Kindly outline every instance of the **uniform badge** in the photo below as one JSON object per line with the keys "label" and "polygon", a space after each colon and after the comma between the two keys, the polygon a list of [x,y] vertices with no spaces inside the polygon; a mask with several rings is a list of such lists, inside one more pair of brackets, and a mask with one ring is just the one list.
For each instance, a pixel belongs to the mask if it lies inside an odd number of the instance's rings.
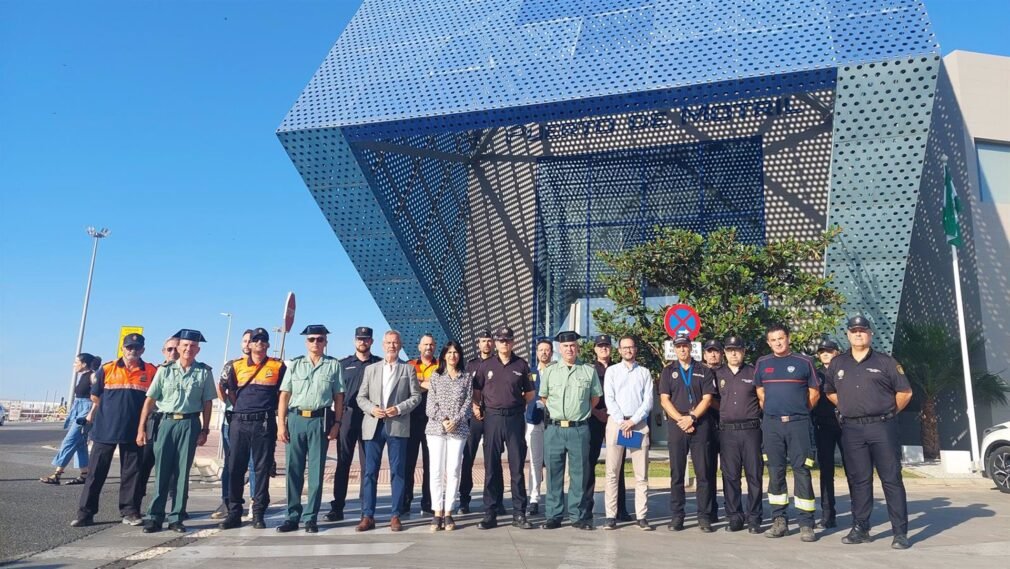
{"label": "uniform badge", "polygon": [[901,375],[905,375],[904,369],[903,368],[901,364],[896,364],[896,369],[897,373]]}
{"label": "uniform badge", "polygon": [[673,379],[677,379],[679,376],[679,372],[674,371],[673,373],[672,371],[672,377]]}
{"label": "uniform badge", "polygon": [[725,389],[726,384],[726,380],[725,379],[721,379],[720,382],[720,389]]}
{"label": "uniform badge", "polygon": [[795,371],[796,370],[795,366],[788,366],[787,369],[787,371],[791,373]]}
{"label": "uniform badge", "polygon": [[272,378],[272,371],[268,370],[267,370],[265,374],[265,378],[268,379]]}
{"label": "uniform badge", "polygon": [[837,379],[842,379],[844,376],[844,370],[839,370],[837,374]]}
{"label": "uniform badge", "polygon": [[487,378],[490,379],[493,377],[493,371],[491,370],[489,370],[487,374]]}

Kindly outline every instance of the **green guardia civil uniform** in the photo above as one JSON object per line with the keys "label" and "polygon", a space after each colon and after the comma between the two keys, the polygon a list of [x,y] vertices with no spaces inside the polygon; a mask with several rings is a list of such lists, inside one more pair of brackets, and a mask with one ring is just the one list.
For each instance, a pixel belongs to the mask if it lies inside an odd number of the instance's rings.
{"label": "green guardia civil uniform", "polygon": [[602,397],[603,393],[600,380],[593,366],[579,363],[570,366],[563,362],[558,362],[541,371],[540,398],[546,398],[546,406],[550,417],[545,428],[544,443],[547,474],[546,516],[548,520],[560,520],[564,513],[564,485],[565,465],[567,457],[570,479],[568,498],[568,513],[570,521],[575,522],[588,518],[588,513],[584,511],[583,496],[589,469],[595,466],[588,464],[589,443],[590,437],[588,422],[591,412],[591,397]]}
{"label": "green guardia civil uniform", "polygon": [[148,511],[148,519],[160,524],[165,520],[165,509],[174,477],[176,484],[172,510],[168,515],[168,523],[179,522],[181,513],[187,510],[189,473],[197,447],[197,439],[201,429],[201,416],[205,402],[216,399],[215,379],[211,367],[195,360],[186,370],[177,360],[160,366],[145,396],[156,402],[156,410],[162,417],[153,443],[155,460],[156,490]]}
{"label": "green guardia civil uniform", "polygon": [[[322,485],[328,441],[325,420],[325,410],[332,407],[336,396],[344,391],[341,365],[336,358],[324,355],[315,365],[309,356],[299,356],[290,360],[286,374],[282,381],[280,391],[290,393],[287,426],[290,440],[286,447],[287,520],[294,522],[313,522],[317,520],[322,494]],[[301,496],[305,481],[306,462],[308,467],[308,486],[307,503],[303,510]]]}

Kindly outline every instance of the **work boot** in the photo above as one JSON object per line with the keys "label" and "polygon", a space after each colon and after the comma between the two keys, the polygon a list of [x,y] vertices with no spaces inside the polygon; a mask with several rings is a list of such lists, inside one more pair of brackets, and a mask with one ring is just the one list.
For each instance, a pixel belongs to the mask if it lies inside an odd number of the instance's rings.
{"label": "work boot", "polygon": [[814,527],[802,526],[800,529],[800,535],[801,541],[809,543],[817,541],[817,537],[814,531]]}
{"label": "work boot", "polygon": [[765,537],[772,538],[780,538],[784,536],[788,533],[788,525],[785,517],[778,517],[773,520],[772,527],[765,533]]}
{"label": "work boot", "polygon": [[841,539],[841,543],[849,545],[850,544],[862,544],[872,542],[868,532],[856,527],[853,527],[848,534]]}
{"label": "work boot", "polygon": [[905,534],[898,534],[894,536],[891,546],[892,549],[902,550],[910,548],[910,542]]}

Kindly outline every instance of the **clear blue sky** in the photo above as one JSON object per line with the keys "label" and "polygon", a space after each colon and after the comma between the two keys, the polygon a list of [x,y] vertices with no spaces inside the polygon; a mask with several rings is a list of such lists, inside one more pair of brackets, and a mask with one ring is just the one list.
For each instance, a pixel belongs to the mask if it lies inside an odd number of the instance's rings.
{"label": "clear blue sky", "polygon": [[[0,240],[0,398],[41,398],[67,392],[92,241],[83,233],[87,225],[111,227],[112,234],[100,246],[84,349],[108,359],[113,355],[120,325],[143,325],[150,341],[149,360],[158,361],[161,340],[181,327],[199,328],[210,339],[199,358],[219,369],[224,354],[225,312],[234,313],[231,353],[237,351],[237,335],[246,327],[279,325],[288,289],[299,295],[296,328],[321,321],[335,332],[330,352],[347,354],[354,325],[387,325],[273,133],[356,9],[358,2],[293,0],[280,1],[68,2],[24,0],[0,2],[0,208],[4,225]],[[926,0],[944,53],[958,49],[1010,55],[1004,29],[1006,5],[1002,0]],[[302,354],[302,343],[296,335],[288,345]]]}

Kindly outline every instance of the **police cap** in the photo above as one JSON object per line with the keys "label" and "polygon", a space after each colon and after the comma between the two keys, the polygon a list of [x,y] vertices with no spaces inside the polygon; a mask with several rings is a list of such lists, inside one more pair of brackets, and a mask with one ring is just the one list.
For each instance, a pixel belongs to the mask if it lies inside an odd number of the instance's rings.
{"label": "police cap", "polygon": [[357,327],[355,330],[355,339],[373,339],[373,332],[372,328],[368,327]]}
{"label": "police cap", "polygon": [[263,327],[253,329],[250,338],[250,342],[255,342],[261,340],[265,342],[269,342],[269,335],[268,331]]}
{"label": "police cap", "polygon": [[847,328],[849,331],[859,329],[872,330],[870,322],[865,316],[857,315],[850,318],[847,323]]}
{"label": "police cap", "polygon": [[706,341],[704,345],[704,351],[714,350],[721,351],[723,347],[722,343],[715,339],[711,339]]}
{"label": "police cap", "polygon": [[673,340],[674,345],[678,345],[691,344],[692,342],[690,335],[687,330],[679,330]]}
{"label": "police cap", "polygon": [[822,339],[818,346],[817,351],[819,353],[823,351],[839,351],[839,345],[833,340],[825,338],[826,339]]}
{"label": "police cap", "polygon": [[725,338],[723,344],[725,349],[741,349],[741,350],[746,348],[745,343],[742,337],[736,335],[732,335]]}
{"label": "police cap", "polygon": [[602,334],[594,337],[594,346],[612,346],[612,340],[610,335]]}
{"label": "police cap", "polygon": [[577,332],[573,331],[561,331],[555,336],[555,340],[561,343],[570,342],[574,342],[578,341],[581,337]]}
{"label": "police cap", "polygon": [[300,335],[328,335],[330,332],[325,326],[320,324],[314,325],[307,325]]}
{"label": "police cap", "polygon": [[181,329],[171,337],[181,340],[188,340],[198,342],[206,342],[206,340],[200,331],[189,329]]}
{"label": "police cap", "polygon": [[123,339],[122,347],[138,347],[143,348],[145,345],[145,339],[143,335],[136,333],[132,333],[126,335]]}
{"label": "police cap", "polygon": [[495,330],[494,337],[496,340],[511,341],[514,339],[514,333],[512,329],[504,325]]}

